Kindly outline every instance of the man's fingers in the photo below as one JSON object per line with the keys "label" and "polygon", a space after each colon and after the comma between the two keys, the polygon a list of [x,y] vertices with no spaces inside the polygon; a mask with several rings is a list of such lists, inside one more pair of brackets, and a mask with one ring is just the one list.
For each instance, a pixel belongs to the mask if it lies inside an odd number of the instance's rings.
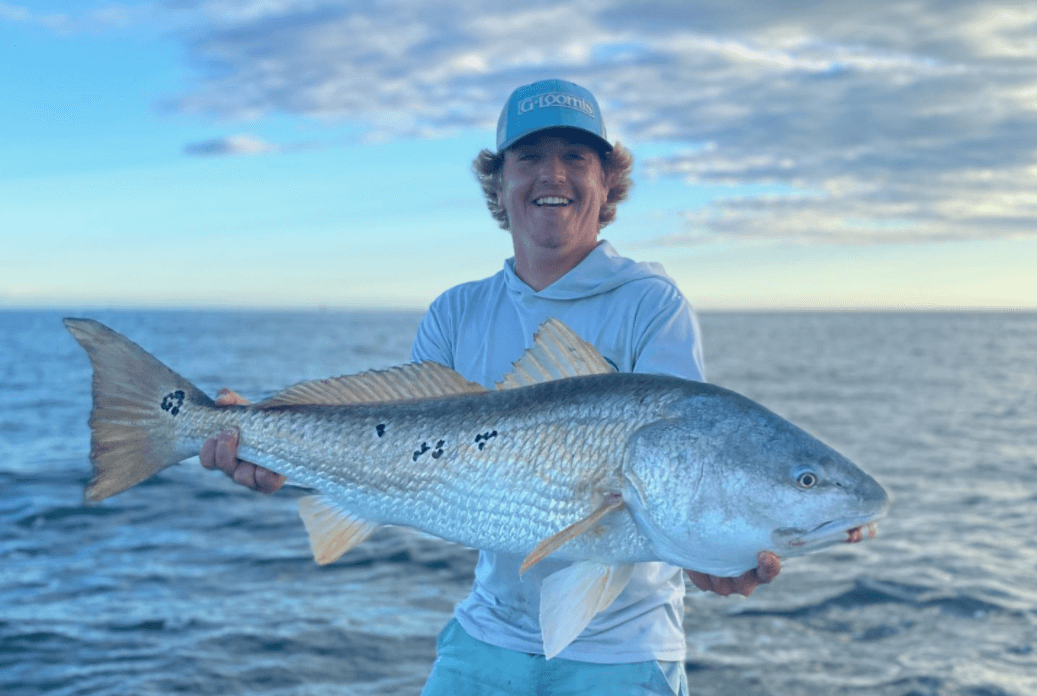
{"label": "man's fingers", "polygon": [[738,579],[734,578],[717,578],[714,584],[714,591],[722,596],[727,596],[736,592],[738,592]]}
{"label": "man's fingers", "polygon": [[218,406],[239,405],[249,405],[251,402],[246,398],[227,388],[221,388],[217,393],[217,397],[214,403]]}
{"label": "man's fingers", "polygon": [[239,484],[264,493],[273,493],[280,489],[287,478],[267,469],[237,458],[238,431],[231,429],[221,432],[203,443],[199,456],[200,461],[203,466],[210,469],[218,469]]}
{"label": "man's fingers", "polygon": [[199,454],[199,458],[202,466],[208,469],[213,469],[217,468],[215,461],[215,454],[217,439],[214,437],[206,440],[203,444]]}
{"label": "man's fingers", "polygon": [[771,582],[781,572],[781,562],[779,557],[767,550],[758,554],[758,567],[736,578],[725,578],[713,576],[690,570],[686,571],[691,582],[701,591],[712,592],[725,596],[736,593],[748,597],[759,585]]}
{"label": "man's fingers", "polygon": [[232,479],[237,483],[256,490],[256,466],[248,462],[240,461],[232,475]]}
{"label": "man's fingers", "polygon": [[275,492],[281,488],[287,478],[263,467],[255,467],[254,477],[256,484],[256,489],[265,493],[271,493]]}
{"label": "man's fingers", "polygon": [[[199,458],[203,467],[210,469],[218,469],[239,483],[251,480],[250,487],[255,487],[255,478],[247,469],[238,474],[239,462],[236,453],[238,438],[237,430],[225,430],[204,442],[199,453]],[[218,391],[215,402],[217,406],[246,405],[250,403],[247,399],[228,389],[224,388]]]}
{"label": "man's fingers", "polygon": [[723,578],[689,570],[687,574],[692,583],[701,591],[712,592],[725,596],[729,595],[735,591],[735,579],[731,578]]}
{"label": "man's fingers", "polygon": [[229,476],[234,476],[238,467],[238,460],[236,454],[238,435],[236,431],[232,430],[223,430],[215,437],[215,446],[214,459],[216,467]]}
{"label": "man's fingers", "polygon": [[753,571],[748,572],[735,580],[733,591],[746,597],[750,596],[755,589],[762,583]]}
{"label": "man's fingers", "polygon": [[231,478],[236,482],[257,491],[265,493],[272,493],[280,489],[287,478],[274,472],[246,461],[239,460],[237,466]]}
{"label": "man's fingers", "polygon": [[765,550],[758,555],[758,565],[755,572],[761,583],[768,583],[778,576],[781,571],[781,561],[778,556]]}
{"label": "man's fingers", "polygon": [[764,551],[758,554],[758,567],[736,579],[734,591],[748,598],[759,585],[769,583],[780,573],[781,567],[780,558],[771,552]]}
{"label": "man's fingers", "polygon": [[695,571],[687,570],[686,572],[689,578],[696,588],[702,591],[709,591],[711,586],[708,580],[709,576],[703,574]]}

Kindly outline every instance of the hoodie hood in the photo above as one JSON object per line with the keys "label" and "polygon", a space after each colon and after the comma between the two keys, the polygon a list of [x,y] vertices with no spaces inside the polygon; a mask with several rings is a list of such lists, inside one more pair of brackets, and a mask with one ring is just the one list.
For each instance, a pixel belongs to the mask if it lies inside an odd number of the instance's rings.
{"label": "hoodie hood", "polygon": [[504,265],[504,275],[509,291],[532,297],[554,300],[570,300],[586,298],[613,290],[632,281],[648,278],[660,278],[674,284],[660,264],[652,262],[636,262],[619,255],[607,241],[601,240],[594,249],[583,261],[561,278],[539,292],[535,291],[515,274],[515,257],[507,259]]}

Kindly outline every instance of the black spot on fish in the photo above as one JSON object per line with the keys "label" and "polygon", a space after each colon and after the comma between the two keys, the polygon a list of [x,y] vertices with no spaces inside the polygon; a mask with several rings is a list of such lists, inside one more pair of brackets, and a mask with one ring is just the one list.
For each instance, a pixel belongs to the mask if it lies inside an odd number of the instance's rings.
{"label": "black spot on fish", "polygon": [[382,423],[376,425],[376,432],[378,437],[384,436],[386,428],[386,424]]}
{"label": "black spot on fish", "polygon": [[445,441],[441,439],[436,444],[436,450],[432,452],[431,456],[435,459],[438,459],[443,453],[443,448]]}
{"label": "black spot on fish", "polygon": [[478,444],[478,448],[481,452],[490,439],[495,438],[498,434],[496,430],[494,430],[489,432],[477,434],[475,437],[475,443]]}
{"label": "black spot on fish", "polygon": [[168,412],[173,416],[177,416],[185,400],[186,395],[183,390],[176,390],[164,396],[161,403],[161,409]]}
{"label": "black spot on fish", "polygon": [[412,461],[416,461],[421,455],[427,452],[431,449],[427,443],[428,442],[423,442],[419,450],[414,451]]}

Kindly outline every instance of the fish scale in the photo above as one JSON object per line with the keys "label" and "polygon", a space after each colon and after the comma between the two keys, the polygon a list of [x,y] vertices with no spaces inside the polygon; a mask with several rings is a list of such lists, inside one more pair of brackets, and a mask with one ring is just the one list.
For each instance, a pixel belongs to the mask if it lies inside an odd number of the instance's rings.
{"label": "fish scale", "polygon": [[407,525],[474,548],[526,556],[522,570],[548,557],[573,561],[543,578],[540,619],[546,657],[554,656],[624,589],[636,562],[660,561],[718,576],[736,576],[755,567],[761,550],[788,557],[874,536],[874,522],[890,505],[883,487],[846,458],[763,406],[722,387],[659,375],[617,374],[594,349],[558,320],[546,321],[513,371],[491,393],[439,364],[425,363],[295,385],[256,405],[223,407],[125,337],[90,319],[65,319],[66,326],[87,352],[94,368],[91,447],[94,475],[85,492],[94,503],[128,488],[179,461],[198,454],[204,440],[229,427],[240,431],[238,455],[321,492],[300,500],[300,510],[317,562],[331,563],[382,524]]}
{"label": "fish scale", "polygon": [[[265,410],[236,406],[234,415],[208,407],[210,423],[192,427],[189,438],[231,426],[242,431],[238,455],[308,486],[321,489],[359,517],[415,527],[468,546],[510,553],[525,553],[541,539],[590,514],[600,503],[604,489],[617,490],[624,441],[641,422],[591,422],[582,403],[563,403],[552,409],[535,408],[559,388],[553,384],[539,388],[479,395],[476,407],[452,397],[428,400],[415,407],[401,407],[389,418],[383,406],[314,407],[290,412],[287,407]],[[414,461],[412,454],[420,444],[445,441],[442,456],[433,460],[428,452]],[[477,433],[499,432],[481,451],[474,442]],[[478,414],[484,410],[509,413],[506,425]],[[460,505],[465,510],[461,523],[451,510]],[[377,437],[375,425],[386,423],[386,435]],[[619,403],[637,396],[616,396]],[[325,444],[317,448],[305,444],[310,441]],[[617,403],[615,411],[627,410]]]}

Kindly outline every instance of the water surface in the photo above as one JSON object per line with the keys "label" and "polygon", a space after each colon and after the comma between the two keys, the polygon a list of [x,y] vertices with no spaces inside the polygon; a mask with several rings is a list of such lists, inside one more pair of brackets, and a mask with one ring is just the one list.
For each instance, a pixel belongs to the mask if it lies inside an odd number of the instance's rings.
{"label": "water surface", "polygon": [[[693,695],[1022,696],[1037,693],[1037,551],[1031,539],[1037,508],[1037,313],[707,313],[702,316],[709,379],[754,398],[828,442],[878,478],[894,497],[894,507],[875,540],[787,561],[779,580],[745,600],[690,592],[686,619],[689,681]],[[432,662],[435,636],[470,586],[474,552],[406,530],[384,530],[331,566],[314,565],[291,491],[268,497],[252,493],[189,461],[97,506],[84,507],[81,492],[88,478],[90,365],[61,324],[59,312],[0,312],[0,693],[12,696],[111,694],[417,694]],[[211,395],[225,385],[257,400],[292,382],[405,363],[420,314],[386,312],[153,312],[89,312],[139,343]]]}

